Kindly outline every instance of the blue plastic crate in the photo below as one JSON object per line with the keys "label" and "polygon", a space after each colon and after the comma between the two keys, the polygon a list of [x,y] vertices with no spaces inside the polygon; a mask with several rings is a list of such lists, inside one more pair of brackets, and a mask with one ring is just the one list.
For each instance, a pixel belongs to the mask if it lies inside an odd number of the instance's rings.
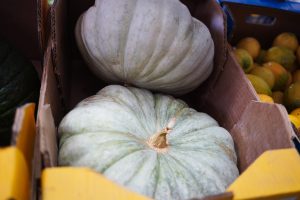
{"label": "blue plastic crate", "polygon": [[[224,12],[227,16],[227,34],[228,38],[231,38],[233,29],[234,27],[234,20],[231,13],[230,9],[227,7],[226,3],[245,5],[247,5],[255,7],[259,7],[268,8],[290,12],[291,13],[300,14],[300,0],[216,0],[221,6]],[[253,16],[249,17],[247,23],[260,24],[268,26],[269,25],[271,26],[275,20],[271,17],[267,15],[266,16],[260,15],[262,16]]]}
{"label": "blue plastic crate", "polygon": [[284,0],[216,0],[220,3],[227,3],[225,2],[243,4],[257,6],[266,7],[283,10],[287,11],[292,12],[300,13],[300,0],[288,0],[290,1]]}

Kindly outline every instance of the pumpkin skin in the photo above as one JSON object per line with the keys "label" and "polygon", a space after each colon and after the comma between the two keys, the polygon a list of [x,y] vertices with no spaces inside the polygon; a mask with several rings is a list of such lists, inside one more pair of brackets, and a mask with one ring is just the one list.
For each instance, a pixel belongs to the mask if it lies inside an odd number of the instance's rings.
{"label": "pumpkin skin", "polygon": [[96,75],[110,83],[124,83],[142,88],[153,90],[176,95],[190,92],[206,80],[212,71],[213,67],[214,47],[210,32],[204,24],[191,16],[186,6],[177,0],[96,0],[94,6],[90,8],[78,19],[75,31],[76,40],[80,51],[87,64]]}
{"label": "pumpkin skin", "polygon": [[0,40],[0,146],[5,146],[10,144],[12,129],[16,108],[26,103],[31,102],[37,102],[38,99],[40,83],[37,72],[31,62],[28,60],[10,44],[4,40]]}
{"label": "pumpkin skin", "polygon": [[[216,121],[205,113],[201,113],[189,107],[182,101],[166,95],[158,94],[153,94],[147,90],[115,85],[111,85],[104,88],[95,95],[82,101],[64,117],[59,126],[59,165],[66,166],[83,166],[92,168],[115,182],[141,194],[157,199],[187,199],[195,197],[199,198],[208,195],[215,194],[225,191],[226,187],[238,176],[238,170],[236,166],[236,156],[233,141],[229,133],[218,125]],[[159,147],[151,145],[151,138],[165,128],[169,126],[170,132],[166,135],[165,140],[167,146]]]}

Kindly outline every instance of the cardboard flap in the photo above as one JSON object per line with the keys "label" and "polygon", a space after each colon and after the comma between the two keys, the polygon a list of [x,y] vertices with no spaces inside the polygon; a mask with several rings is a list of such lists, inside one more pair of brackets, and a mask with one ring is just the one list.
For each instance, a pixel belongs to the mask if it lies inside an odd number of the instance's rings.
{"label": "cardboard flap", "polygon": [[[42,78],[41,88],[40,93],[39,106],[37,118],[38,133],[38,143],[37,148],[38,150],[36,162],[37,168],[41,167],[42,163],[47,166],[52,166],[57,164],[57,150],[56,129],[55,124],[58,124],[62,117],[64,113],[63,109],[62,102],[57,84],[56,76],[54,75],[54,71],[52,59],[51,43],[49,43],[44,57],[44,68]],[[39,168],[36,173],[37,178],[41,175],[37,172],[42,168]]]}
{"label": "cardboard flap", "polygon": [[287,113],[285,109],[282,105],[276,104],[271,104],[252,101],[246,108],[239,122],[235,125],[231,131],[230,131],[232,135],[235,142],[235,146],[238,158],[238,166],[241,172],[242,172],[258,157],[264,152],[268,150],[294,147],[292,140],[294,133],[291,125],[288,120]]}
{"label": "cardboard flap", "polygon": [[[205,102],[204,106],[200,107],[199,109],[213,116],[220,124],[220,125],[230,131],[234,125],[240,120],[241,116],[249,103],[254,100],[258,100],[258,98],[255,91],[247,79],[239,65],[237,63],[232,52],[229,52],[227,60],[225,66],[224,71],[220,75],[215,85],[214,89],[206,94]],[[199,101],[201,100],[201,96],[198,96]]]}
{"label": "cardboard flap", "polygon": [[51,16],[51,51],[52,61],[54,71],[57,81],[57,89],[58,87],[60,97],[67,102],[69,97],[69,88],[67,79],[69,78],[68,72],[69,60],[69,56],[70,58],[69,52],[67,47],[69,39],[68,38],[68,34],[67,27],[68,29],[67,20],[67,0],[61,0],[59,1],[55,1],[50,10]]}
{"label": "cardboard flap", "polygon": [[[54,69],[52,59],[51,43],[49,43],[44,55],[43,70],[39,102],[39,108],[45,105],[50,104],[51,106],[51,110],[56,124],[60,121],[64,113],[63,107],[63,103],[59,88],[58,87],[58,82],[55,75],[54,74]],[[37,119],[39,120],[39,112],[38,115]]]}
{"label": "cardboard flap", "polygon": [[39,108],[41,109],[39,115],[39,125],[40,145],[40,150],[42,158],[42,161],[45,167],[50,167],[57,166],[57,155],[58,151],[57,142],[56,129],[53,118],[50,105],[46,105]]}

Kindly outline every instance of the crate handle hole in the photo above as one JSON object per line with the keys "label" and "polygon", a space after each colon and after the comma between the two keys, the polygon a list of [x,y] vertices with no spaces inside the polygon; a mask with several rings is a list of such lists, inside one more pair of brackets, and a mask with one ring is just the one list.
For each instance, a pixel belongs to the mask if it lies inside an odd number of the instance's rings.
{"label": "crate handle hole", "polygon": [[250,24],[254,24],[268,26],[273,26],[275,23],[277,19],[276,18],[276,17],[269,16],[257,14],[251,14],[247,16],[245,22],[246,20],[246,23]]}

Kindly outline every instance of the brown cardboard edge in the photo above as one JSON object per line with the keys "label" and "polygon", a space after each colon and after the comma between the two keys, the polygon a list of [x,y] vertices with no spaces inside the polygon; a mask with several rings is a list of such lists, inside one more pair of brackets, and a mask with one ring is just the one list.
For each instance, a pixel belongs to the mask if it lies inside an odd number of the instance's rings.
{"label": "brown cardboard edge", "polygon": [[50,9],[50,21],[51,27],[50,32],[51,44],[51,51],[52,63],[55,76],[57,82],[57,86],[59,93],[59,98],[61,99],[62,105],[65,110],[67,109],[68,96],[69,92],[69,86],[66,80],[68,78],[67,67],[69,64],[67,52],[67,24],[66,20],[67,16],[67,5],[66,0],[55,0],[53,4]]}
{"label": "brown cardboard edge", "polygon": [[50,24],[50,20],[49,16],[50,12],[50,7],[47,0],[37,0],[37,19],[38,37],[40,49],[44,52],[47,45],[48,38],[49,36]]}
{"label": "brown cardboard edge", "polygon": [[57,157],[58,153],[57,140],[57,133],[50,105],[49,104],[41,106],[39,121],[38,127],[39,125],[40,145],[40,150],[41,154],[42,162],[45,167],[52,167],[57,166]]}
{"label": "brown cardboard edge", "polygon": [[48,45],[44,55],[43,64],[43,70],[42,81],[40,91],[40,95],[38,107],[37,121],[36,125],[37,133],[35,146],[34,159],[33,183],[34,185],[32,191],[32,199],[41,199],[41,185],[40,181],[43,168],[55,163],[56,161],[52,159],[51,155],[55,154],[55,148],[52,148],[51,144],[48,143],[53,143],[55,136],[52,134],[57,132],[54,125],[54,120],[56,124],[61,119],[63,111],[61,99],[59,97],[59,92],[57,86],[57,81],[55,76],[52,62],[51,39],[49,39]]}
{"label": "brown cardboard edge", "polygon": [[44,66],[43,77],[41,86],[39,103],[38,107],[37,126],[38,133],[39,137],[39,149],[41,158],[44,165],[49,166],[56,164],[57,162],[53,155],[57,156],[56,152],[56,148],[53,142],[56,142],[56,129],[55,124],[57,124],[61,118],[63,110],[62,106],[62,102],[60,100],[59,95],[59,91],[56,86],[57,82],[55,78],[52,62],[52,57],[51,44],[49,43],[47,50],[45,53]]}
{"label": "brown cardboard edge", "polygon": [[259,156],[264,152],[268,150],[288,148],[294,148],[294,145],[292,141],[294,134],[292,127],[287,117],[287,113],[285,109],[282,105],[276,104],[263,103],[256,101],[252,101],[246,108],[239,122],[232,128],[231,133],[235,142],[235,146],[238,159],[238,166],[241,173]]}
{"label": "brown cardboard edge", "polygon": [[253,88],[234,58],[234,56],[230,50],[225,64],[224,69],[217,80],[213,90],[208,92],[205,97],[204,102],[204,106],[198,110],[203,111],[211,115],[219,122],[221,126],[230,131],[234,125],[239,121],[245,110],[248,104],[252,101],[259,100]]}

